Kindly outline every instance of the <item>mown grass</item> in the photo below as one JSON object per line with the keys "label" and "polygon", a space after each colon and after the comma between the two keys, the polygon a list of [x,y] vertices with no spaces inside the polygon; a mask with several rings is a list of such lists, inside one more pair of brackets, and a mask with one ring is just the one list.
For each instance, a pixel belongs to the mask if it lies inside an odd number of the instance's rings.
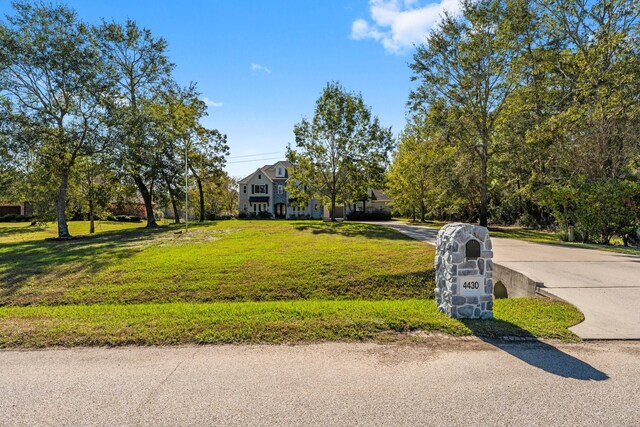
{"label": "mown grass", "polygon": [[120,230],[113,230],[116,225],[110,223],[106,230],[93,236],[67,242],[42,241],[46,231],[34,231],[17,241],[14,236],[0,236],[0,305],[39,305],[164,302],[258,301],[305,299],[367,299],[430,298],[433,294],[433,249],[385,227],[362,224],[331,224],[309,221],[290,222],[272,221],[225,221],[191,227],[189,233],[181,234],[182,228],[171,226],[148,230],[127,225]]}
{"label": "mown grass", "polygon": [[[53,223],[38,224],[32,227],[29,222],[17,222],[13,223],[0,223],[0,243],[13,243],[38,240],[57,237],[57,225]],[[143,227],[144,223],[129,223],[106,221],[95,221],[95,227],[98,234],[107,232],[129,230]],[[70,233],[75,236],[89,235],[89,221],[72,221],[68,223]]]}
{"label": "mown grass", "polygon": [[496,300],[495,311],[496,321],[460,321],[449,318],[438,312],[434,300],[352,301],[294,301],[227,303],[185,303],[39,307],[0,307],[0,347],[86,346],[91,345],[160,345],[198,343],[294,343],[332,340],[349,341],[374,339],[384,336],[387,341],[389,332],[429,331],[461,336],[474,334],[489,337],[511,336],[555,338],[570,341],[577,338],[566,328],[582,320],[582,314],[571,305],[537,299]]}
{"label": "mown grass", "polygon": [[[149,231],[138,224],[101,223],[96,235],[66,242],[43,240],[55,235],[55,226],[0,225],[0,347],[27,347],[91,345],[214,343],[268,343],[374,339],[385,334],[415,331],[440,332],[455,335],[510,336],[532,336],[573,340],[577,338],[566,328],[581,321],[583,316],[571,305],[538,299],[500,300],[495,303],[496,320],[483,322],[459,322],[437,312],[434,300],[433,248],[388,228],[376,225],[309,221],[226,221],[194,225],[186,235],[179,226],[166,226]],[[71,223],[72,233],[79,235],[89,224]]]}

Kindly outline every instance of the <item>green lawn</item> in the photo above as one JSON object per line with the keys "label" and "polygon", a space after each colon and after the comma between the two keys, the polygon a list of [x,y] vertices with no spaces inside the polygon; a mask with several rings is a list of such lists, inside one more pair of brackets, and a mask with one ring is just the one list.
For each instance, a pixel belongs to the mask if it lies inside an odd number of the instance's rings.
{"label": "green lawn", "polygon": [[22,231],[19,242],[13,233],[0,238],[0,280],[3,284],[0,305],[46,305],[107,303],[120,304],[155,302],[266,301],[301,299],[355,299],[432,298],[433,249],[407,238],[387,228],[361,224],[330,224],[318,222],[246,221],[223,221],[194,227],[184,235],[181,227],[169,226],[154,230],[134,229],[128,224],[116,231],[117,224],[103,224],[104,231],[91,237],[67,242],[41,241],[55,226],[43,231],[9,228],[15,233]]}
{"label": "green lawn", "polygon": [[[193,226],[186,235],[181,227],[172,225],[153,230],[142,229],[140,224],[99,223],[96,235],[66,242],[43,240],[55,236],[55,226],[31,227],[25,224],[0,224],[0,346],[93,345],[274,342],[369,339],[383,334],[420,330],[453,334],[538,336],[570,340],[576,337],[565,328],[582,321],[582,314],[570,305],[537,299],[495,301],[495,322],[459,322],[437,312],[433,298],[433,247],[410,239],[393,230],[376,225],[306,221],[222,221]],[[77,236],[88,229],[87,222],[73,222],[70,231]]]}

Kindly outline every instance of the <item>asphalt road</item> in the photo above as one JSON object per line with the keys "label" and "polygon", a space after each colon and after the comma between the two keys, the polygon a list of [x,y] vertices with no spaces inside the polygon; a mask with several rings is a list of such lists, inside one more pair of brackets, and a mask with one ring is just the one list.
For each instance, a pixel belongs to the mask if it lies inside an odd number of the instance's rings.
{"label": "asphalt road", "polygon": [[337,343],[291,346],[229,346],[62,349],[34,351],[0,351],[0,426],[168,426],[187,425],[210,426],[364,426],[473,425],[582,426],[605,425],[640,426],[640,412],[637,401],[640,391],[640,342],[594,342],[585,344],[527,343],[492,344],[473,338],[430,337],[420,345],[341,344]]}
{"label": "asphalt road", "polygon": [[[544,284],[545,291],[573,304],[585,314],[585,321],[569,329],[584,339],[640,339],[640,257],[597,250],[528,242],[514,239],[492,238],[492,242],[495,262],[524,274],[534,280]],[[434,244],[437,236],[437,229],[386,221],[384,224],[400,231],[415,239]]]}

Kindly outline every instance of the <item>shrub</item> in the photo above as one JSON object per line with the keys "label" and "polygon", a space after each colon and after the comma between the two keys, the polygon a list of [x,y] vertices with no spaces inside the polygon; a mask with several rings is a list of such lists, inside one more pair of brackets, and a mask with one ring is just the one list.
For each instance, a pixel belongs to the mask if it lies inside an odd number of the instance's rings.
{"label": "shrub", "polygon": [[269,212],[263,211],[261,212],[260,212],[256,215],[256,219],[270,219],[274,216]]}
{"label": "shrub", "polygon": [[274,217],[271,213],[264,211],[256,213],[252,212],[240,212],[238,216],[238,219],[270,219]]}
{"label": "shrub", "polygon": [[380,210],[373,210],[365,212],[357,211],[352,211],[347,214],[347,220],[358,221],[356,220],[379,221],[386,221],[391,219],[391,214],[389,211],[378,209]]}
{"label": "shrub", "polygon": [[286,218],[293,220],[307,220],[312,219],[311,215],[307,214],[303,214],[293,215],[294,214],[290,215]]}
{"label": "shrub", "polygon": [[[230,220],[234,218],[235,217],[231,214],[227,213],[228,214],[213,214],[209,213],[205,216],[206,220]],[[240,213],[239,217],[243,213]]]}
{"label": "shrub", "polygon": [[594,242],[604,244],[609,244],[614,236],[620,236],[626,244],[632,242],[640,224],[640,187],[638,183],[626,180],[617,181],[611,180],[588,181],[579,179],[575,179],[567,183],[550,185],[539,192],[542,202],[551,209],[556,219],[566,235],[569,226],[574,226],[577,239],[584,242]]}
{"label": "shrub", "polygon": [[32,216],[27,216],[16,214],[7,214],[5,215],[0,215],[0,222],[24,222],[31,221],[35,218]]}
{"label": "shrub", "polygon": [[109,221],[124,222],[141,222],[141,218],[136,216],[120,215],[108,215],[106,219]]}

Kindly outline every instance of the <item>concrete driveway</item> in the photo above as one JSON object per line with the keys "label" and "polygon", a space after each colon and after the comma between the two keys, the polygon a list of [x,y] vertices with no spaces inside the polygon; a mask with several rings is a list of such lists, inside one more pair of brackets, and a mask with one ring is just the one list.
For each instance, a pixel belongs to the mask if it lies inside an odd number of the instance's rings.
{"label": "concrete driveway", "polygon": [[[583,339],[640,339],[640,257],[603,251],[529,242],[512,239],[492,238],[494,262],[524,274],[535,281],[543,283],[545,291],[575,305],[585,314],[585,321],[570,329]],[[437,236],[437,229],[392,222],[383,223],[415,239],[434,244]]]}
{"label": "concrete driveway", "polygon": [[473,425],[553,426],[640,425],[640,415],[635,397],[640,395],[640,342],[597,342],[577,344],[537,343],[490,343],[474,338],[429,337],[420,344],[394,345],[329,343],[325,344],[288,346],[214,346],[101,348],[22,351],[0,351],[0,426],[410,426]]}

